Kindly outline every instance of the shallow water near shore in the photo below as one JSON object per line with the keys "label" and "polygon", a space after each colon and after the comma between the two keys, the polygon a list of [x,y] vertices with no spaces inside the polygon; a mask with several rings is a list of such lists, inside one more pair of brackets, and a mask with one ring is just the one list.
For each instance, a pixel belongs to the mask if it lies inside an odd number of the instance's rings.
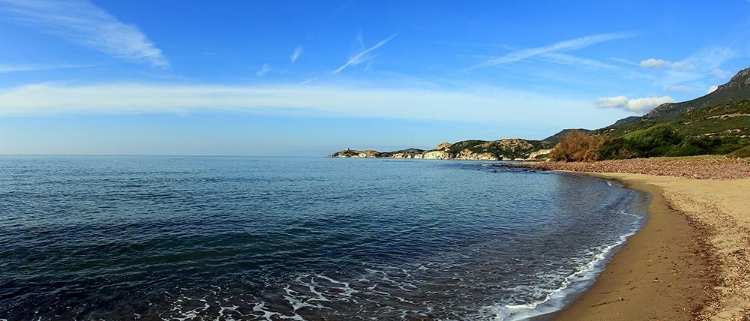
{"label": "shallow water near shore", "polygon": [[555,173],[533,173],[519,169],[497,168],[488,163],[473,162],[345,159],[233,157],[0,157],[0,290],[0,319],[156,319],[177,320],[376,319],[513,320],[554,312],[590,284],[612,252],[644,223],[648,195],[596,178]]}

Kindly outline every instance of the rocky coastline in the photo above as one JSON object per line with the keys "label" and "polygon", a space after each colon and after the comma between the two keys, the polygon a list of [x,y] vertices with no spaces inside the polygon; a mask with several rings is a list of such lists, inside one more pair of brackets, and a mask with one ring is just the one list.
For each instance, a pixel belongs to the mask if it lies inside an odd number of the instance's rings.
{"label": "rocky coastline", "polygon": [[515,160],[544,160],[551,150],[551,144],[544,141],[529,141],[521,139],[505,139],[492,141],[465,141],[454,143],[442,143],[430,150],[417,149],[413,148],[388,152],[382,152],[374,150],[356,150],[347,148],[341,151],[336,152],[328,156],[332,158],[379,158],[402,159],[451,160],[471,160],[492,161]]}

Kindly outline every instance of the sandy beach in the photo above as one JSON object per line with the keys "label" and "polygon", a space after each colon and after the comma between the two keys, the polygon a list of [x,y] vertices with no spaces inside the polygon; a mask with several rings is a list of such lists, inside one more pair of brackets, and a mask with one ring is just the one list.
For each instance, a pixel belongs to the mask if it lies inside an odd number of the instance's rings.
{"label": "sandy beach", "polygon": [[590,163],[539,163],[531,166],[541,169],[583,172],[623,182],[631,188],[646,191],[652,195],[652,201],[648,208],[649,218],[645,226],[615,255],[593,287],[557,316],[561,320],[750,320],[750,162],[746,159],[705,158],[684,159],[644,159]]}

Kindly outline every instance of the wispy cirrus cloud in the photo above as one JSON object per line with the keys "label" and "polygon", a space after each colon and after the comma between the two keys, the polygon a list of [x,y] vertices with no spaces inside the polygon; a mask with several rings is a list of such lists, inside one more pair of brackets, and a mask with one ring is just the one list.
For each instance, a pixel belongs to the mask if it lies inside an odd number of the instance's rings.
{"label": "wispy cirrus cloud", "polygon": [[596,44],[609,41],[632,37],[633,35],[629,33],[612,33],[608,34],[600,34],[582,37],[563,41],[540,47],[533,48],[514,51],[498,57],[490,59],[484,62],[468,68],[467,71],[482,68],[509,63],[520,61],[538,56],[560,52],[571,51],[581,49]]}
{"label": "wispy cirrus cloud", "polygon": [[712,72],[715,78],[722,79],[724,79],[729,77],[732,75],[731,72],[722,69],[716,68],[712,71]]}
{"label": "wispy cirrus cloud", "polygon": [[26,26],[44,33],[50,34],[85,47],[100,51],[112,56],[133,61],[144,62],[156,67],[169,67],[169,62],[160,49],[135,25],[123,23],[106,11],[85,0],[68,0],[64,1],[48,0],[0,0],[0,15],[4,20]]}
{"label": "wispy cirrus cloud", "polygon": [[321,77],[313,77],[315,78],[308,79],[299,83],[298,86],[300,86],[305,85],[316,81]]}
{"label": "wispy cirrus cloud", "polygon": [[549,61],[555,63],[566,65],[580,66],[589,68],[594,69],[604,69],[617,70],[622,68],[596,60],[578,57],[562,53],[548,53],[541,55],[541,58]]}
{"label": "wispy cirrus cloud", "polygon": [[301,46],[296,47],[292,54],[291,53],[290,59],[292,63],[295,63],[296,61],[301,55],[304,50],[304,46],[303,46],[299,45]]}
{"label": "wispy cirrus cloud", "polygon": [[663,91],[680,92],[686,93],[690,93],[694,92],[694,89],[690,87],[682,85],[664,85],[662,88]]}
{"label": "wispy cirrus cloud", "polygon": [[22,64],[14,65],[0,64],[0,73],[24,72],[31,71],[53,70],[60,69],[66,69],[89,68],[97,66],[95,65],[86,65],[64,64]]}
{"label": "wispy cirrus cloud", "polygon": [[710,72],[712,73],[716,70],[720,70],[719,68],[727,61],[735,58],[739,56],[739,53],[733,48],[725,46],[713,46],[711,47],[704,48],[692,54],[681,62],[689,66],[693,66],[696,71],[701,72]]}
{"label": "wispy cirrus cloud", "polygon": [[272,70],[271,66],[268,64],[263,64],[260,70],[256,72],[256,76],[261,77],[265,75],[267,73]]}
{"label": "wispy cirrus cloud", "polygon": [[382,40],[375,45],[369,48],[364,49],[359,52],[352,57],[343,65],[331,73],[335,74],[339,73],[348,67],[351,66],[357,65],[365,61],[372,59],[369,55],[370,53],[386,44],[400,33],[395,33],[390,36],[383,40]]}
{"label": "wispy cirrus cloud", "polygon": [[327,84],[298,86],[291,85],[237,86],[215,85],[168,85],[152,83],[113,83],[68,86],[60,84],[35,84],[0,90],[0,116],[26,115],[33,116],[75,114],[94,115],[167,113],[184,114],[203,111],[223,111],[281,115],[364,117],[481,122],[503,122],[526,123],[532,120],[535,125],[555,125],[563,121],[578,124],[584,118],[574,113],[561,113],[560,110],[579,110],[581,105],[591,104],[587,101],[537,93],[486,89],[458,91],[448,91],[425,88],[420,89],[356,87]]}
{"label": "wispy cirrus cloud", "polygon": [[642,60],[640,66],[645,68],[654,70],[657,83],[657,85],[679,86],[686,85],[695,87],[694,82],[705,79],[723,80],[734,74],[721,68],[729,60],[739,57],[740,55],[735,49],[725,46],[713,46],[704,48],[677,62],[655,59]]}

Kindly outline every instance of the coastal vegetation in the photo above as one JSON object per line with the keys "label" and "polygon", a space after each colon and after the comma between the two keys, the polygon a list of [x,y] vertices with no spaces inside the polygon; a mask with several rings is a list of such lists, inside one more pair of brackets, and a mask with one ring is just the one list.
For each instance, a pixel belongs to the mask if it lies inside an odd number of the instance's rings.
{"label": "coastal vegetation", "polygon": [[581,131],[571,131],[556,145],[549,155],[549,159],[557,161],[593,161],[597,159],[599,151],[604,142],[603,137],[589,135]]}
{"label": "coastal vegetation", "polygon": [[[705,155],[728,155],[734,157],[750,157],[750,68],[741,71],[726,84],[719,87],[716,91],[687,102],[663,104],[642,117],[628,117],[610,126],[592,131],[568,131],[556,146],[550,155],[550,159],[561,161],[587,161],[669,156],[667,157]],[[603,142],[597,146],[591,142]]]}
{"label": "coastal vegetation", "polygon": [[657,157],[670,157],[704,155],[727,155],[731,157],[750,157],[750,68],[741,71],[728,82],[709,94],[686,102],[662,104],[644,116],[628,117],[598,130],[576,129],[565,129],[556,134],[541,140],[527,140],[518,138],[487,141],[483,140],[466,140],[453,143],[443,143],[430,150],[412,148],[389,152],[370,150],[363,151],[347,149],[331,154],[331,157],[442,159],[487,160],[538,160],[549,159],[555,161],[572,162]]}
{"label": "coastal vegetation", "polygon": [[[551,160],[566,161],[592,161],[596,160],[670,156],[719,155],[730,155],[734,157],[750,157],[750,100],[743,100],[689,111],[661,121],[645,120],[594,131],[589,134],[576,131],[571,132],[557,144],[550,156]],[[591,141],[601,141],[601,145],[592,145]],[[585,158],[581,149],[586,149]]]}

